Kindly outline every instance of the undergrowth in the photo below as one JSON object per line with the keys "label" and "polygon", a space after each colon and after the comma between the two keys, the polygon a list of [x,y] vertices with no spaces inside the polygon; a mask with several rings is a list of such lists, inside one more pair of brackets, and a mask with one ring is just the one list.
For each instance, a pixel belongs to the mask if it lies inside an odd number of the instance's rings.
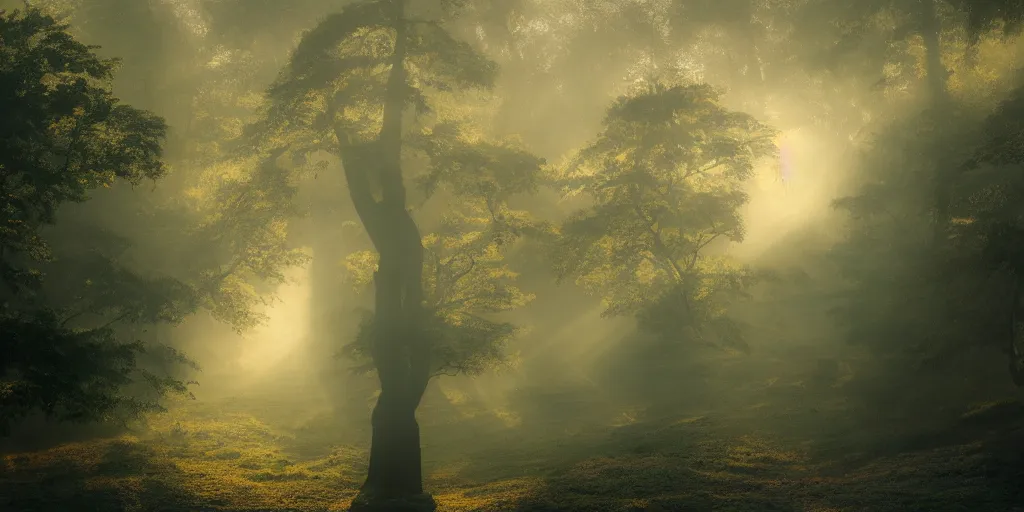
{"label": "undergrowth", "polygon": [[[849,421],[840,401],[820,397],[813,408],[771,394],[775,381],[763,385],[766,392],[745,407],[637,417],[633,412],[610,415],[607,423],[583,425],[554,422],[531,426],[502,420],[511,413],[503,410],[484,415],[483,408],[454,420],[435,405],[425,405],[424,438],[425,484],[444,512],[774,511],[1015,511],[1024,506],[1024,411],[1016,401],[989,402],[964,409],[961,418],[929,428],[902,428],[897,424],[860,425]],[[299,427],[272,420],[282,414],[261,413],[258,400],[247,403],[236,400],[181,402],[129,434],[62,445],[43,450],[8,453],[0,460],[0,510],[25,511],[344,511],[356,493],[366,468],[366,434],[340,433],[332,416],[322,416]]]}

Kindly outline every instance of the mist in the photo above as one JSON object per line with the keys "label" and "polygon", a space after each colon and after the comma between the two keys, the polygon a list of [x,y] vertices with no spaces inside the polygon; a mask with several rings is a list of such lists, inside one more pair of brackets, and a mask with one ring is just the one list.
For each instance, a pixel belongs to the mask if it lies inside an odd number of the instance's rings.
{"label": "mist", "polygon": [[1020,272],[1024,270],[1022,205],[1023,11],[1015,2],[918,1],[472,0],[0,0],[0,309],[0,510],[445,511],[1009,511],[1024,509],[1024,391]]}

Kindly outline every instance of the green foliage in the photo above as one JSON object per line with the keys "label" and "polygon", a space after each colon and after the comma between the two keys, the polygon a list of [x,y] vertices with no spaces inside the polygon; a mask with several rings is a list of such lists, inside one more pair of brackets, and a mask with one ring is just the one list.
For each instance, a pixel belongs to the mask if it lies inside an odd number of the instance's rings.
{"label": "green foliage", "polygon": [[[114,324],[176,322],[195,309],[193,288],[172,278],[141,275],[128,265],[124,254],[130,245],[122,238],[85,222],[63,222],[54,229],[59,210],[88,200],[91,191],[124,182],[133,185],[165,175],[161,156],[165,127],[163,120],[150,113],[121,104],[109,91],[115,61],[103,60],[67,33],[67,28],[34,8],[0,16],[0,109],[5,115],[0,122],[0,330],[3,334],[0,368],[0,428],[5,428],[36,408],[60,419],[86,421],[124,415],[131,417],[160,406],[153,400],[130,397],[122,391],[130,382],[145,382],[158,397],[168,391],[185,392],[185,383],[139,369],[136,358],[146,347],[138,341],[124,341],[125,330]],[[179,353],[165,351],[153,355],[183,363]]]}
{"label": "green foliage", "polygon": [[[77,42],[66,27],[34,9],[4,17],[0,69],[0,109],[17,114],[1,120],[5,203],[0,203],[0,269],[7,289],[0,290],[4,319],[20,330],[19,354],[3,360],[1,382],[14,391],[3,402],[5,421],[12,422],[34,408],[61,419],[100,420],[114,417],[129,418],[156,408],[166,392],[185,392],[184,381],[147,371],[150,366],[179,377],[186,358],[156,342],[143,326],[180,322],[203,307],[239,332],[262,322],[267,293],[260,285],[282,282],[284,268],[302,263],[307,257],[291,245],[290,221],[301,213],[295,201],[295,166],[282,161],[280,152],[252,151],[237,157],[228,152],[244,125],[260,106],[258,67],[250,53],[218,46],[196,47],[193,61],[206,63],[187,79],[197,86],[192,105],[182,110],[190,127],[173,142],[174,173],[168,173],[163,161],[164,121],[150,113],[125,106],[110,92],[117,61],[98,58],[92,48]],[[118,0],[87,9],[67,5],[78,32],[101,32],[110,19],[98,19],[117,11]],[[114,41],[115,51],[138,56],[129,45],[141,38],[132,32],[116,32],[127,37],[98,37]],[[28,370],[44,363],[69,376],[60,386]],[[151,46],[133,70],[167,67]],[[127,190],[147,180],[159,180],[160,192],[140,195]],[[155,20],[149,8],[132,2],[129,16]],[[79,396],[71,392],[76,380],[90,387]]]}
{"label": "green foliage", "polygon": [[[432,318],[424,335],[433,337],[435,374],[478,374],[500,365],[506,358],[504,348],[519,330],[512,324],[495,320],[492,315],[525,306],[533,297],[514,286],[516,275],[505,262],[504,252],[517,236],[507,227],[492,220],[480,203],[465,206],[445,217],[438,232],[425,236],[423,242],[427,255],[424,264],[425,305]],[[365,290],[371,282],[376,266],[376,256],[367,251],[351,254],[345,262],[353,284]],[[347,352],[362,361],[366,360],[372,336],[372,316],[368,316],[366,322]]]}
{"label": "green foliage", "polygon": [[[394,34],[387,1],[366,1],[350,4],[339,13],[330,16],[305,35],[293,54],[290,63],[269,90],[271,104],[263,121],[254,125],[250,133],[254,143],[265,145],[289,143],[292,152],[299,154],[320,149],[337,153],[335,142],[345,145],[372,141],[379,131],[389,66],[387,61],[394,47]],[[491,87],[496,77],[497,67],[465,42],[456,40],[438,22],[412,22],[405,65],[410,76],[405,97],[421,114],[431,111],[428,98],[432,93],[467,88]]]}
{"label": "green foliage", "polygon": [[928,277],[935,270],[934,261],[928,257],[929,233],[928,174],[930,168],[923,162],[909,160],[909,155],[925,153],[933,142],[916,129],[921,120],[908,118],[885,127],[861,155],[864,181],[856,195],[837,200],[834,205],[851,216],[851,221],[845,232],[847,238],[832,249],[831,256],[841,273],[852,284],[845,302],[836,312],[839,323],[848,329],[848,338],[852,343],[865,344],[881,353],[904,354],[915,349],[934,330],[929,322],[939,307]]}
{"label": "green foliage", "polygon": [[[455,122],[443,122],[435,126],[428,132],[413,138],[408,142],[411,146],[421,150],[429,159],[430,164],[427,172],[418,178],[418,184],[429,197],[440,187],[445,186],[457,196],[484,200],[490,208],[496,208],[514,195],[535,193],[539,186],[539,170],[545,161],[524,150],[513,142],[497,142],[467,139]],[[492,211],[492,215],[500,216],[502,212]]]}
{"label": "green foliage", "polygon": [[[545,231],[546,226],[533,220],[527,212],[510,209],[506,201],[513,195],[535,191],[538,185],[538,172],[543,161],[510,143],[498,143],[467,139],[452,125],[444,123],[425,136],[413,140],[411,144],[424,151],[430,162],[419,183],[429,195],[442,191],[450,196],[448,213],[443,216],[437,230],[422,238],[425,250],[424,277],[425,304],[431,319],[424,335],[432,338],[435,374],[478,374],[499,366],[507,360],[506,346],[521,330],[509,322],[497,321],[495,315],[525,306],[534,298],[514,285],[517,275],[506,262],[507,252],[524,236]],[[377,256],[365,250],[348,256],[346,265],[351,282],[364,291],[372,281]],[[372,315],[368,315],[354,342],[345,351],[359,361],[366,361],[372,336]]]}
{"label": "green foliage", "polygon": [[[883,127],[860,156],[862,183],[856,194],[836,201],[835,206],[849,215],[845,239],[831,250],[832,260],[849,285],[843,305],[836,310],[836,320],[847,329],[848,339],[896,362],[900,373],[908,368],[953,365],[964,351],[1005,346],[1009,324],[1011,284],[1008,264],[1012,257],[1012,231],[1004,229],[1019,201],[1013,197],[1019,173],[1009,167],[978,166],[989,161],[998,166],[1010,153],[1000,148],[1005,145],[1013,123],[1000,120],[998,114],[985,123],[955,103],[944,114],[957,122],[935,131],[930,112],[908,115]],[[950,180],[950,225],[946,239],[934,241],[934,166],[919,156],[933,154],[939,147],[954,161],[968,161]],[[978,150],[973,149],[980,134],[982,140]]]}
{"label": "green foliage", "polygon": [[[505,359],[504,347],[517,331],[513,325],[497,320],[493,315],[525,305],[532,298],[511,284],[516,275],[504,262],[505,251],[526,233],[545,228],[531,221],[526,213],[508,208],[507,200],[514,195],[536,191],[541,160],[519,148],[514,142],[487,141],[466,132],[466,115],[457,111],[458,96],[470,89],[488,89],[496,79],[497,67],[468,44],[453,37],[441,21],[409,19],[404,66],[408,76],[403,97],[417,115],[417,123],[405,123],[403,168],[410,181],[417,183],[426,199],[436,194],[450,201],[450,210],[434,233],[424,237],[424,305],[430,313],[422,335],[433,340],[434,373],[480,373]],[[303,37],[288,65],[268,91],[269,103],[264,116],[246,133],[251,147],[280,147],[296,161],[305,161],[314,151],[325,151],[342,158],[346,166],[357,166],[367,161],[356,158],[357,151],[370,151],[379,137],[396,34],[391,1],[369,1],[350,4],[337,14],[329,16]],[[360,290],[370,286],[377,263],[377,255],[362,251],[347,258],[348,274]],[[368,314],[361,330],[345,351],[370,369],[369,349],[376,339],[373,314]],[[366,173],[372,194],[378,174]]]}
{"label": "green foliage", "polygon": [[[264,294],[254,287],[253,283],[280,283],[284,281],[284,270],[308,261],[308,257],[302,250],[294,248],[289,237],[289,227],[293,219],[301,213],[295,201],[296,187],[294,172],[279,165],[280,151],[262,157],[228,161],[224,164],[231,170],[247,169],[245,173],[217,174],[221,183],[205,190],[199,211],[206,214],[192,233],[192,245],[188,254],[200,277],[198,281],[205,306],[215,317],[231,325],[238,331],[253,327],[265,319],[258,307],[264,302]],[[222,169],[214,168],[213,173]]]}
{"label": "green foliage", "polygon": [[796,29],[802,34],[801,51],[810,64],[853,76],[859,73],[871,80],[879,79],[886,64],[894,64],[905,68],[904,73],[917,74],[908,48],[917,44],[914,36],[925,36],[931,31],[946,45],[958,37],[961,30],[969,36],[965,51],[972,52],[983,34],[997,29],[1008,35],[1017,33],[1024,13],[1024,5],[1016,0],[926,0],[866,0],[855,2],[847,2],[840,0],[814,0],[806,3],[795,10]]}
{"label": "green foliage", "polygon": [[[993,70],[1006,55],[997,38],[1015,33],[1020,6],[1015,2],[917,2],[887,1],[853,5],[838,28],[858,27],[859,33],[850,33],[849,42],[873,42],[876,46],[849,45],[884,73],[892,92],[900,89],[904,100],[917,101],[921,96],[907,93],[924,76],[930,77],[930,98],[946,98],[929,112],[888,113],[876,108],[886,124],[873,139],[856,166],[861,188],[835,204],[850,215],[846,241],[837,245],[832,254],[850,285],[846,304],[837,312],[852,341],[869,346],[873,352],[897,363],[899,373],[914,365],[950,369],[966,351],[997,348],[1005,351],[1010,331],[1015,261],[1018,257],[1019,229],[1015,226],[1019,201],[1018,142],[1019,92],[996,109],[994,103],[1017,81],[1013,74]],[[929,7],[934,7],[936,20],[930,20]],[[876,51],[885,43],[887,51]]]}
{"label": "green foliage", "polygon": [[166,276],[144,274],[132,269],[126,253],[132,248],[127,239],[89,223],[64,218],[56,229],[48,231],[55,258],[42,267],[47,278],[42,284],[42,294],[48,306],[66,313],[65,323],[72,321],[89,323],[98,322],[117,322],[141,324],[177,323],[196,310],[199,299],[193,287],[179,280]]}
{"label": "green foliage", "polygon": [[967,26],[970,35],[976,39],[979,34],[997,27],[1007,34],[1019,33],[1024,16],[1024,4],[1016,0],[956,0],[951,3],[960,10],[968,14]]}
{"label": "green foliage", "polygon": [[601,135],[578,154],[565,171],[562,179],[568,193],[585,195],[594,204],[573,216],[561,229],[562,238],[552,249],[557,271],[562,278],[572,277],[582,286],[605,299],[607,315],[636,315],[642,326],[670,339],[680,338],[730,345],[742,345],[736,326],[727,319],[725,305],[750,284],[755,274],[709,252],[718,240],[742,241],[743,225],[739,209],[748,199],[742,188],[758,159],[774,154],[773,132],[746,114],[728,111],[719,104],[717,92],[707,86],[656,86],[618,99],[608,112]]}
{"label": "green foliage", "polygon": [[158,397],[170,392],[188,394],[187,383],[138,368],[136,359],[148,350],[161,359],[198,367],[172,348],[164,346],[148,347],[140,342],[124,343],[111,328],[67,329],[54,311],[42,310],[28,315],[0,315],[0,329],[4,334],[3,377],[0,381],[0,433],[6,433],[12,424],[33,411],[40,410],[49,416],[62,421],[82,422],[134,418],[146,412],[164,410],[157,402],[126,393],[125,388],[132,383],[145,383]]}
{"label": "green foliage", "polygon": [[1024,87],[1018,87],[1008,96],[986,120],[983,127],[984,137],[983,142],[966,166],[971,169],[975,169],[982,165],[997,166],[1008,166],[1024,164],[1024,121],[1022,117],[1024,113]]}
{"label": "green foliage", "polygon": [[[981,316],[998,344],[1000,340],[1010,360],[1010,372],[1017,386],[1024,386],[1024,343],[1020,335],[1021,324],[1020,299],[1021,276],[1024,271],[1024,183],[1020,172],[1024,161],[1024,127],[1019,118],[1024,109],[1024,88],[1019,87],[983,122],[982,141],[972,158],[968,160],[958,182],[960,195],[954,203],[954,209],[965,221],[960,223],[957,234],[963,248],[980,274],[988,278],[983,289],[984,296],[993,299],[997,313]],[[1002,286],[991,281],[1002,282]]]}
{"label": "green foliage", "polygon": [[0,127],[0,250],[4,253],[3,272],[8,285],[20,284],[11,280],[27,274],[15,268],[8,259],[17,254],[39,261],[48,259],[49,251],[39,232],[42,226],[53,223],[56,210],[63,203],[85,201],[91,189],[112,184],[116,178],[135,184],[144,179],[157,179],[165,173],[160,157],[160,145],[166,129],[162,120],[149,113],[119,104],[110,92],[109,84],[116,62],[102,60],[93,55],[90,48],[74,40],[63,26],[36,10],[3,15],[0,36],[5,44],[0,50],[0,82],[3,86],[0,108],[5,114]]}
{"label": "green foliage", "polygon": [[199,305],[238,332],[254,327],[266,319],[262,308],[269,299],[266,287],[283,282],[285,269],[304,263],[309,258],[298,249],[292,228],[295,218],[304,214],[295,196],[304,171],[282,156],[282,152],[238,147],[245,124],[256,119],[263,104],[259,71],[260,62],[251,52],[214,45],[198,50],[197,58],[207,62],[194,76],[196,86],[188,121],[190,128],[181,144],[184,150],[175,157],[174,182],[167,185],[166,200],[154,208],[152,221],[167,225],[166,235],[156,239],[145,237],[156,247],[149,250],[173,255],[167,269],[186,280],[195,288]]}

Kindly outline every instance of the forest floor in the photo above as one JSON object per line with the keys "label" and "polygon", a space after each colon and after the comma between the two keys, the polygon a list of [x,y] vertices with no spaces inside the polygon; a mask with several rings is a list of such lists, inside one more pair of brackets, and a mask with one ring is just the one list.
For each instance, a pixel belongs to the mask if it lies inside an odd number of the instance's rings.
{"label": "forest floor", "polygon": [[[842,393],[809,393],[797,383],[770,379],[742,400],[682,413],[639,416],[625,410],[613,421],[524,419],[508,421],[512,412],[481,409],[456,413],[453,404],[426,403],[422,412],[426,485],[443,511],[600,512],[629,511],[999,511],[1024,511],[1024,406],[1014,399],[969,406],[941,421],[915,422],[911,416],[891,420],[853,421]],[[147,428],[136,433],[5,454],[0,461],[0,510],[21,512],[88,511],[312,511],[345,510],[365,472],[365,439],[343,441],[327,416],[298,428],[281,422],[303,406],[296,399],[275,401],[256,396],[183,403],[151,419]]]}

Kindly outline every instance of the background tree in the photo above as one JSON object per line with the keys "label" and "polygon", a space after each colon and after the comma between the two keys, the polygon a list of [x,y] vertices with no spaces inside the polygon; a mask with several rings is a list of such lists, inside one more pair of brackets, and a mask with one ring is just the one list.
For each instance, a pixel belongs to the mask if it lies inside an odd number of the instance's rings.
{"label": "background tree", "polygon": [[[173,170],[161,183],[159,193],[100,195],[93,205],[145,211],[149,226],[140,226],[136,221],[104,218],[105,223],[130,236],[148,256],[148,266],[194,283],[204,308],[240,333],[266,320],[262,307],[271,299],[266,287],[282,283],[284,269],[301,264],[305,258],[292,239],[291,222],[304,213],[297,199],[297,186],[271,162],[263,162],[258,155],[237,156],[231,152],[244,124],[253,120],[262,104],[261,91],[275,71],[248,47],[225,45],[228,34],[212,30],[220,27],[215,16],[184,8],[179,2],[160,5],[138,1],[126,7],[118,0],[81,4],[70,13],[74,29],[87,39],[101,43],[106,54],[125,54],[126,77],[115,83],[115,87],[135,95],[133,86],[161,93],[137,95],[151,110],[166,112],[171,126],[167,146]],[[139,33],[113,30],[128,17],[147,29]],[[165,77],[179,71],[173,80]],[[144,47],[144,54],[134,53]]]}
{"label": "background tree", "polygon": [[[875,77],[880,84],[911,86],[916,88],[914,97],[930,116],[922,119],[939,132],[957,128],[956,105],[949,102],[949,83],[956,61],[965,61],[970,68],[982,34],[997,24],[1007,33],[1012,33],[1023,11],[1019,2],[997,0],[981,3],[937,0],[882,0],[852,3],[819,0],[808,2],[800,9],[798,27],[823,43],[806,45],[809,61],[822,63],[833,72],[859,74],[865,77]],[[929,210],[933,220],[933,243],[940,248],[948,235],[950,217],[949,211],[955,168],[947,163],[956,161],[956,156],[945,152],[945,146],[937,145],[928,150],[933,156],[932,173],[927,179],[932,189],[932,203]],[[916,49],[922,50],[922,59],[916,59]],[[829,18],[832,23],[821,23]]]}
{"label": "background tree", "polygon": [[719,94],[708,86],[672,86],[656,83],[632,95],[621,97],[608,111],[603,131],[595,141],[581,151],[566,170],[564,180],[570,192],[585,194],[594,204],[575,215],[563,227],[554,254],[560,275],[575,278],[578,283],[604,297],[607,315],[635,315],[641,326],[667,339],[742,346],[737,326],[726,317],[725,305],[750,284],[753,274],[714,253],[716,242],[743,240],[743,227],[739,209],[748,198],[741,185],[752,175],[755,162],[775,151],[772,131],[746,114],[731,112],[719,105]]}
{"label": "background tree", "polygon": [[1024,91],[1018,88],[981,123],[980,142],[957,176],[953,208],[957,220],[955,238],[961,268],[973,270],[975,307],[960,312],[959,318],[973,328],[973,336],[981,336],[981,343],[994,345],[1007,356],[1010,375],[1017,386],[1024,386],[1024,318],[1021,311],[1022,284],[1020,278],[1024,261],[1021,201],[1024,190],[1020,175],[1024,137],[1019,117],[1024,110]]}
{"label": "background tree", "polygon": [[[947,83],[945,104],[939,109],[921,109],[921,96],[912,92],[927,79],[913,70],[924,69],[925,54],[912,55],[901,73],[887,72],[891,80],[885,89],[889,116],[877,116],[856,163],[855,193],[836,202],[836,206],[851,216],[845,240],[831,252],[849,288],[838,318],[848,329],[850,340],[868,346],[881,363],[874,367],[879,373],[862,381],[873,389],[861,396],[899,408],[936,399],[936,389],[944,389],[942,401],[997,387],[1006,376],[976,371],[979,366],[993,364],[988,355],[996,345],[1006,351],[1008,335],[1009,293],[982,257],[981,248],[991,233],[986,233],[986,212],[999,203],[999,180],[990,172],[963,173],[958,163],[970,160],[976,146],[986,139],[983,121],[1017,81],[1002,52],[1009,51],[1000,32],[988,32],[974,43],[978,51],[974,59],[958,59],[967,44],[947,46],[941,58],[953,73]],[[937,167],[949,168],[944,175],[950,195],[945,201],[949,226],[937,240],[935,229]],[[919,155],[943,154],[940,164]],[[962,379],[950,379],[954,371],[972,384]]]}

